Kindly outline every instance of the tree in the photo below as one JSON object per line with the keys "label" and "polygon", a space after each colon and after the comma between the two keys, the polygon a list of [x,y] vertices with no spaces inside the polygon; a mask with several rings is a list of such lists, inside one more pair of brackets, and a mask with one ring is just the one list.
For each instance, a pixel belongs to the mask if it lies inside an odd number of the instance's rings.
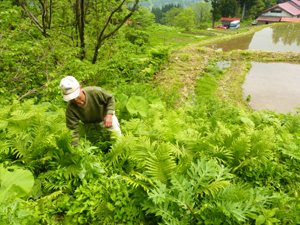
{"label": "tree", "polygon": [[143,45],[146,45],[144,44],[149,43],[149,36],[150,36],[148,32],[144,31],[145,30],[135,29],[132,28],[128,30],[125,35],[126,39],[132,43],[136,48],[136,54],[138,51],[138,47],[140,47],[143,52]]}
{"label": "tree", "polygon": [[264,2],[266,6],[266,8],[269,8],[276,5],[277,4],[276,0],[264,0]]}
{"label": "tree", "polygon": [[186,31],[190,31],[191,29],[195,27],[194,18],[195,20],[194,12],[192,8],[187,8],[183,10],[184,11],[180,13],[176,16],[175,21],[175,26],[183,28],[185,28]]}
{"label": "tree", "polygon": [[236,0],[220,0],[220,7],[219,5],[220,9],[220,10],[222,17],[234,17],[236,12],[237,7],[237,3]]}
{"label": "tree", "polygon": [[193,5],[192,6],[192,7],[194,11],[195,19],[195,23],[197,27],[201,23],[209,21],[211,19],[211,15],[210,11],[211,9],[211,5],[208,3],[198,3]]}
{"label": "tree", "polygon": [[155,15],[155,23],[160,23],[160,21],[163,17],[163,13],[161,9],[157,7],[158,8],[154,7],[153,7],[151,12]]}
{"label": "tree", "polygon": [[98,51],[101,45],[103,44],[104,40],[105,40],[111,36],[122,27],[125,22],[130,18],[136,9],[139,2],[139,0],[135,0],[134,6],[131,11],[128,11],[130,12],[124,15],[126,16],[120,17],[121,21],[121,22],[110,31],[106,33],[106,31],[112,19],[114,14],[119,11],[126,1],[127,0],[123,0],[120,4],[117,0],[117,3],[119,3],[111,12],[109,12],[110,15],[109,16],[106,20],[106,22],[100,33],[98,37],[97,42],[94,53],[94,57],[93,58],[92,63],[95,64],[98,56]]}
{"label": "tree", "polygon": [[156,23],[160,23],[165,24],[163,19],[165,17],[165,13],[169,11],[175,7],[176,8],[181,8],[181,7],[178,3],[178,5],[171,4],[167,4],[167,5],[162,6],[162,8],[157,8],[153,7],[152,10],[152,12],[155,16],[155,21]]}
{"label": "tree", "polygon": [[205,2],[211,2],[212,9],[211,7],[212,18],[213,22],[212,20],[212,27],[214,28],[215,25],[215,21],[221,19],[222,15],[221,16],[220,5],[220,0],[205,0]]}
{"label": "tree", "polygon": [[149,11],[147,7],[143,6],[142,6],[138,8],[138,9],[134,14],[132,18],[132,20],[136,23],[140,22],[141,26],[146,27],[153,25],[155,21],[155,15],[151,12]]}
{"label": "tree", "polygon": [[266,9],[263,0],[255,0],[249,1],[250,0],[246,1],[246,10],[247,8],[246,13],[247,13],[250,20],[251,20],[258,17],[262,11]]}
{"label": "tree", "polygon": [[161,21],[163,25],[164,24],[165,24],[169,26],[175,26],[175,20],[176,16],[180,14],[183,10],[182,8],[177,8],[175,7],[163,14],[164,16]]}
{"label": "tree", "polygon": [[[22,6],[23,10],[43,35],[46,39],[52,32],[56,35],[61,33],[69,37],[72,43],[74,42],[78,44],[77,41],[79,39],[81,51],[80,58],[83,59],[87,58],[86,55],[86,46],[85,39],[87,35],[91,34],[91,39],[96,35],[96,40],[94,48],[94,53],[92,59],[92,63],[95,64],[98,56],[98,51],[104,41],[116,33],[132,15],[136,9],[139,2],[139,0],[103,0],[99,1],[95,0],[78,0],[74,1],[62,0],[46,0],[42,1],[32,0],[18,0],[19,5]],[[130,11],[127,5],[132,2],[133,6]]]}

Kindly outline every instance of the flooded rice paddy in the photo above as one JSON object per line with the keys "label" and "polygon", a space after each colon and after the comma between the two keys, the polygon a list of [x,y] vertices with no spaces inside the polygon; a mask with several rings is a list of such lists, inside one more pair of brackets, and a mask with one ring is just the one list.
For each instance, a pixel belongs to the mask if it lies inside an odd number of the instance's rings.
{"label": "flooded rice paddy", "polygon": [[269,110],[284,113],[290,112],[294,114],[297,110],[294,107],[300,107],[300,65],[296,64],[282,63],[266,63],[252,62],[252,67],[249,72],[246,76],[246,79],[243,85],[243,95],[245,99],[250,95],[252,97],[248,104],[255,110]]}
{"label": "flooded rice paddy", "polygon": [[[245,82],[242,87],[244,99],[250,98],[249,105],[255,110],[267,110],[276,111],[282,113],[286,113],[290,112],[294,114],[298,111],[295,107],[300,107],[300,64],[280,63],[266,63],[252,62],[252,67],[246,76]],[[284,25],[267,27],[253,34],[241,37],[228,41],[211,45],[210,48],[226,51],[231,51],[236,49],[245,50],[261,50],[277,52],[293,52],[300,53],[300,23],[293,24],[288,24]]]}
{"label": "flooded rice paddy", "polygon": [[215,44],[208,46],[214,49],[219,49],[225,51],[229,51],[237,49],[244,50],[261,50],[283,52],[295,52],[300,53],[300,34],[299,36],[300,28],[300,23],[294,23],[296,24],[291,24],[276,26],[267,27],[253,34],[241,37],[227,41]]}

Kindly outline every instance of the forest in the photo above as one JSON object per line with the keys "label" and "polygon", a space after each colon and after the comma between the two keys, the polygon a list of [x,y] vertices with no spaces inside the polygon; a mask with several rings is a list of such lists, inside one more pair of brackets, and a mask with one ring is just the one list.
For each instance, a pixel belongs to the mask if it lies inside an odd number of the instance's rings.
{"label": "forest", "polygon": [[[171,4],[178,4],[185,8],[188,7],[193,4],[202,3],[212,1],[210,0],[146,0],[148,1],[143,1],[142,0],[141,5],[146,6],[151,8],[154,7],[158,8],[157,7],[161,8],[166,5]],[[250,2],[248,3],[252,2],[256,4],[266,4],[267,6],[268,7],[273,6],[279,3],[285,2],[287,0],[250,0],[233,0],[237,3],[242,5],[245,3]]]}
{"label": "forest", "polygon": [[[284,114],[273,111],[253,111],[242,96],[241,85],[253,61],[300,63],[300,54],[241,51],[222,52],[206,47],[207,44],[233,38],[258,30],[263,27],[249,28],[257,5],[247,8],[241,29],[231,32],[207,30],[213,20],[218,21],[223,14],[213,14],[213,10],[220,9],[212,1],[195,3],[191,1],[193,7],[182,8],[175,4],[165,12],[165,19],[161,24],[149,8],[139,5],[140,0],[52,0],[48,1],[26,0],[0,0],[0,101],[2,105],[0,109],[0,224],[52,224],[127,224],[153,225],[160,224],[184,225],[189,224],[221,225],[256,224],[300,224],[300,175],[299,171],[300,161],[300,114]],[[116,102],[115,110],[121,126],[122,136],[109,135],[105,129],[96,125],[89,131],[80,123],[80,141],[77,147],[72,146],[73,134],[66,126],[66,103],[63,99],[59,84],[63,77],[73,75],[82,86],[99,86],[113,94]],[[229,68],[218,68],[217,61],[233,61]],[[242,15],[242,7],[234,7],[230,15]],[[256,0],[266,7],[266,3],[276,4],[276,1]],[[238,76],[231,78],[237,70]],[[245,1],[235,1],[242,5]]]}

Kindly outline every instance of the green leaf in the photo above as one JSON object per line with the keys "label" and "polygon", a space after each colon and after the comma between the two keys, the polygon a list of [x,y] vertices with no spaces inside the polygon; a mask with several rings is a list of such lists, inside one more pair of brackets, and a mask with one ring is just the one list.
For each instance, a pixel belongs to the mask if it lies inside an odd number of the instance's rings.
{"label": "green leaf", "polygon": [[120,103],[121,106],[126,106],[127,100],[128,100],[128,96],[124,94],[119,94],[115,95],[116,100]]}
{"label": "green leaf", "polygon": [[263,225],[261,224],[265,223],[265,217],[263,215],[259,215],[261,216],[258,216],[256,220],[255,225]]}
{"label": "green leaf", "polygon": [[146,99],[143,98],[138,96],[132,96],[128,101],[126,107],[130,114],[139,114],[143,117],[147,117],[147,116],[149,109],[149,104]]}
{"label": "green leaf", "polygon": [[273,209],[268,211],[268,217],[272,217],[275,216],[275,215],[278,210],[278,208],[273,208]]}
{"label": "green leaf", "polygon": [[241,117],[241,121],[250,127],[253,128],[255,125],[252,120],[246,117]]}
{"label": "green leaf", "polygon": [[33,186],[34,182],[34,178],[31,172],[26,170],[21,169],[17,169],[12,172],[8,171],[7,169],[3,168],[3,165],[0,165],[0,202],[4,201],[8,196],[15,195],[15,197],[22,197],[26,195],[30,191]]}
{"label": "green leaf", "polygon": [[8,122],[6,121],[0,120],[0,130],[1,130],[5,129],[8,124]]}

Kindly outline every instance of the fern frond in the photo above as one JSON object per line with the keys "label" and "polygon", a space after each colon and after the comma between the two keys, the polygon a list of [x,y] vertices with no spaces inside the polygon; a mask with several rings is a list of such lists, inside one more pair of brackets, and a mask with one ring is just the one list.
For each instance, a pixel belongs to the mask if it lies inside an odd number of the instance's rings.
{"label": "fern frond", "polygon": [[8,119],[7,120],[9,123],[8,128],[8,132],[14,134],[20,133],[27,129],[30,123],[30,121],[34,115],[34,112],[30,111],[32,112],[25,113],[24,111],[20,110],[16,110],[11,113],[11,117]]}
{"label": "fern frond", "polygon": [[50,192],[55,191],[68,191],[70,189],[70,185],[66,183],[62,182],[57,183],[49,182],[44,181],[43,184],[43,186],[45,190]]}
{"label": "fern frond", "polygon": [[61,191],[57,191],[55,192],[54,192],[39,199],[37,201],[38,204],[43,207],[45,203],[46,204],[47,204],[59,196],[63,194],[63,192]]}
{"label": "fern frond", "polygon": [[256,111],[252,113],[250,117],[251,121],[257,126],[261,124],[262,120],[261,115],[259,112]]}
{"label": "fern frond", "polygon": [[202,187],[201,190],[207,195],[213,195],[213,196],[217,194],[219,191],[223,189],[230,184],[230,181],[222,180],[218,180],[214,181],[206,186]]}
{"label": "fern frond", "polygon": [[224,201],[220,201],[222,202],[216,202],[216,209],[214,210],[221,212],[227,217],[240,223],[246,221],[246,216],[244,211],[242,208],[242,203],[236,202]]}
{"label": "fern frond", "polygon": [[156,204],[160,204],[164,202],[166,202],[167,198],[168,191],[167,188],[166,184],[165,184],[158,180],[155,180],[156,186],[156,188],[151,190],[152,191],[148,193],[150,199]]}
{"label": "fern frond", "polygon": [[202,135],[199,133],[200,132],[194,129],[188,128],[185,130],[181,130],[180,132],[176,133],[175,132],[175,136],[176,140],[177,140],[181,143],[185,143],[192,140],[195,141],[193,140],[198,140],[200,139]]}
{"label": "fern frond", "polygon": [[233,168],[232,173],[234,173],[243,168],[244,167],[249,166],[247,165],[256,164],[254,163],[258,160],[257,159],[256,157],[252,157],[252,158],[245,159],[240,162],[239,163],[236,167]]}
{"label": "fern frond", "polygon": [[289,144],[291,145],[285,146],[285,148],[280,148],[281,152],[286,155],[292,158],[296,159],[300,161],[300,149],[298,145],[294,144],[293,145]]}
{"label": "fern frond", "polygon": [[25,112],[22,110],[16,110],[17,111],[13,111],[11,114],[12,117],[7,120],[9,121],[18,122],[25,121],[30,119],[34,116],[34,112],[30,111],[29,112]]}
{"label": "fern frond", "polygon": [[107,158],[106,156],[108,166],[113,165],[115,165],[119,163],[119,160],[124,160],[129,156],[132,149],[135,144],[136,146],[136,138],[130,133],[118,138],[116,142],[112,147],[111,150],[107,155]]}
{"label": "fern frond", "polygon": [[187,190],[192,188],[192,185],[190,181],[188,180],[183,176],[179,174],[176,174],[176,176],[173,172],[171,182],[173,186],[172,185],[172,189],[176,189],[180,191],[178,192],[183,192],[187,191]]}
{"label": "fern frond", "polygon": [[211,158],[215,159],[219,162],[225,164],[233,159],[233,156],[231,151],[223,147],[215,146],[209,146],[209,147],[206,151],[206,152]]}
{"label": "fern frond", "polygon": [[65,168],[64,169],[64,176],[67,180],[71,180],[73,178],[71,177],[75,177],[78,176],[78,172],[81,167],[80,166],[75,164],[72,164],[70,165]]}
{"label": "fern frond", "polygon": [[299,147],[300,141],[297,137],[297,139],[294,139],[294,138],[291,134],[287,133],[283,133],[281,136],[281,143],[279,149],[283,154],[289,157],[296,158],[294,159],[300,160]]}
{"label": "fern frond", "polygon": [[147,161],[146,168],[146,173],[153,178],[157,180],[159,180],[164,183],[166,183],[170,180],[172,171],[176,166],[175,162],[173,159],[169,150],[169,145],[162,143],[157,149],[154,153],[152,153],[148,159],[145,160]]}
{"label": "fern frond", "polygon": [[55,139],[56,145],[60,152],[63,153],[67,153],[71,152],[73,148],[71,144],[73,137],[70,132],[66,132],[68,131],[64,132],[60,132],[59,136],[58,134],[55,135]]}
{"label": "fern frond", "polygon": [[207,139],[211,141],[210,142],[216,145],[217,145],[224,142],[224,137],[227,136],[232,136],[232,131],[229,129],[223,124],[219,121],[216,121],[215,126],[213,122],[212,125],[212,131],[207,135]]}
{"label": "fern frond", "polygon": [[252,132],[250,141],[251,146],[249,150],[249,155],[252,157],[256,157],[258,158],[260,162],[265,162],[269,160],[274,157],[274,153],[272,149],[274,145],[274,140],[276,139],[275,134],[273,127],[266,127],[265,129],[261,130],[256,130]]}
{"label": "fern frond", "polygon": [[4,140],[0,140],[0,155],[1,153],[8,154],[9,152],[11,147],[13,147],[12,143],[9,141]]}
{"label": "fern frond", "polygon": [[201,193],[210,194],[215,194],[220,190],[229,184],[228,180],[232,178],[232,175],[228,172],[231,170],[223,166],[218,165],[215,160],[206,161],[206,158],[202,158],[202,159],[197,161],[197,163],[193,163],[187,173],[191,181],[194,186],[194,192],[197,194],[203,194]]}
{"label": "fern frond", "polygon": [[300,129],[300,114],[297,114],[292,117],[291,118],[288,122],[285,123],[284,128],[286,128],[289,132],[293,134],[299,131]]}
{"label": "fern frond", "polygon": [[145,159],[146,158],[150,156],[148,155],[152,152],[154,152],[158,145],[159,144],[155,141],[151,142],[151,139],[148,137],[143,136],[138,138],[137,137],[137,142],[136,146],[133,146],[132,153],[132,154],[135,158],[139,160],[139,159],[144,161]]}
{"label": "fern frond", "polygon": [[232,158],[233,166],[237,166],[241,160],[245,158],[249,153],[250,145],[250,139],[246,135],[242,135],[242,136],[235,139],[229,149],[232,153]]}
{"label": "fern frond", "polygon": [[193,161],[193,160],[197,153],[197,149],[193,148],[186,147],[185,145],[179,146],[178,142],[177,141],[176,145],[171,145],[170,149],[170,153],[175,156],[174,159],[177,163],[177,167],[176,170],[180,173],[185,173],[190,166]]}
{"label": "fern frond", "polygon": [[153,181],[147,177],[140,173],[134,171],[127,175],[123,175],[123,179],[129,184],[135,188],[140,187],[141,187],[147,192],[151,191],[150,190],[154,185]]}
{"label": "fern frond", "polygon": [[96,212],[94,213],[100,217],[104,215],[106,216],[109,215],[113,215],[114,213],[108,206],[107,202],[102,199],[101,198],[98,202],[98,206],[95,211]]}
{"label": "fern frond", "polygon": [[31,142],[32,140],[29,134],[22,132],[21,134],[16,137],[15,138],[15,139],[10,142],[13,147],[12,146],[12,150],[13,154],[15,154],[17,158],[26,157],[26,158],[30,156],[28,148],[28,146]]}

